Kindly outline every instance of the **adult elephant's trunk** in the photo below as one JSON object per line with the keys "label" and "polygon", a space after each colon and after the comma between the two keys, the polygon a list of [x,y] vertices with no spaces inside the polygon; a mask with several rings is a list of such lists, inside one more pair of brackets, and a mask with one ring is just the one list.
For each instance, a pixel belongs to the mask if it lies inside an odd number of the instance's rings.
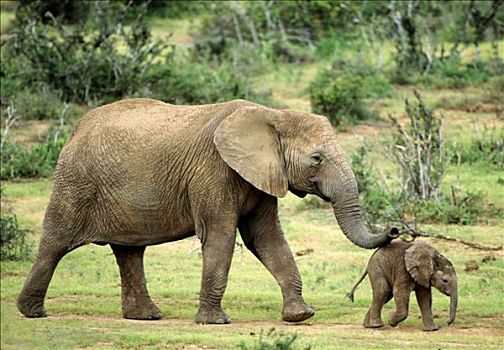
{"label": "adult elephant's trunk", "polygon": [[340,157],[336,163],[337,168],[337,176],[333,177],[335,182],[329,185],[323,192],[328,194],[332,204],[335,216],[341,229],[347,238],[359,247],[370,249],[383,246],[387,244],[391,241],[391,237],[385,232],[378,234],[372,234],[364,227],[361,210],[358,200],[358,195],[357,184],[353,173],[347,161]]}
{"label": "adult elephant's trunk", "polygon": [[450,300],[450,317],[448,321],[448,325],[452,324],[454,321],[456,317],[456,313],[458,300],[458,293],[456,292],[452,294]]}

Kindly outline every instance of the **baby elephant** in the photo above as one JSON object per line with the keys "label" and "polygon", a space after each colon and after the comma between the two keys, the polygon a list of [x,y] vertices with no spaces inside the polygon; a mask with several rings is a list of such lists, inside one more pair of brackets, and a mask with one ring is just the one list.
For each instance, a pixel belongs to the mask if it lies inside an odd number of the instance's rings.
{"label": "baby elephant", "polygon": [[389,315],[389,325],[394,326],[407,318],[410,294],[414,289],[421,312],[424,331],[434,331],[439,329],[433,321],[431,286],[435,287],[443,293],[451,297],[449,325],[455,320],[458,296],[456,272],[451,262],[432,247],[425,243],[412,243],[399,241],[392,243],[375,251],[370,259],[366,270],[347,295],[353,301],[354,291],[368,273],[373,291],[373,299],[372,304],[365,317],[363,325],[367,328],[377,328],[383,326],[381,315],[382,308],[393,296],[396,304],[396,310]]}

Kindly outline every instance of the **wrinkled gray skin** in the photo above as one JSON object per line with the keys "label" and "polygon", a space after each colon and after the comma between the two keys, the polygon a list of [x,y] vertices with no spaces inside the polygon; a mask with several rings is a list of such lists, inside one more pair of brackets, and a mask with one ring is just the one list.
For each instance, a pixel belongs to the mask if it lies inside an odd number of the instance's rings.
{"label": "wrinkled gray skin", "polygon": [[458,298],[456,272],[451,262],[429,245],[425,243],[392,242],[388,245],[377,250],[370,259],[366,270],[347,295],[353,301],[354,291],[368,273],[373,291],[373,299],[372,304],[366,315],[363,323],[365,328],[378,328],[383,326],[381,311],[384,305],[393,297],[396,304],[396,310],[389,315],[389,325],[395,326],[407,318],[410,294],[414,290],[421,313],[424,331],[434,331],[439,329],[433,320],[431,286],[451,297],[449,325],[455,321]]}
{"label": "wrinkled gray skin", "polygon": [[55,267],[65,254],[87,243],[110,244],[119,266],[121,278],[123,317],[137,319],[159,319],[163,315],[148,295],[143,268],[143,255],[146,246],[179,240],[196,235],[202,243],[203,267],[199,309],[195,318],[198,323],[230,323],[221,307],[234,247],[237,227],[247,247],[273,275],[280,286],[284,301],[282,318],[287,321],[303,321],[315,313],[303,300],[301,278],[280,226],[278,218],[277,198],[286,196],[288,190],[302,197],[308,193],[316,195],[332,203],[337,221],[344,233],[354,244],[366,248],[375,248],[386,244],[391,240],[387,234],[370,234],[363,226],[354,176],[337,141],[332,127],[326,118],[312,114],[274,110],[242,100],[202,106],[178,106],[148,99],[130,99],[99,107],[87,113],[79,122],[70,140],[61,153],[55,173],[53,193],[46,212],[38,255],[18,300],[18,308],[26,317],[45,317],[44,298]]}

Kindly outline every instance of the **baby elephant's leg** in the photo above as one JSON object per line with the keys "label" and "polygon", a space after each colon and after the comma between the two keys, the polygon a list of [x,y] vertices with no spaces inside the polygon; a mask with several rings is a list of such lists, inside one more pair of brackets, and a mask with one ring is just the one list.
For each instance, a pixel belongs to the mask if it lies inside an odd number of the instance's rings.
{"label": "baby elephant's leg", "polygon": [[389,324],[394,327],[407,318],[409,310],[409,303],[410,295],[411,291],[404,286],[400,285],[395,285],[393,289],[393,293],[396,306],[396,310],[389,315]]}
{"label": "baby elephant's leg", "polygon": [[392,291],[389,285],[385,279],[379,274],[369,271],[369,275],[372,287],[373,293],[373,297],[372,304],[366,315],[363,323],[364,327],[369,328],[378,328],[383,326],[383,322],[381,318],[381,312],[384,305],[386,303],[391,299],[392,295]]}
{"label": "baby elephant's leg", "polygon": [[432,307],[432,299],[431,290],[420,286],[418,286],[415,292],[418,304],[420,308],[422,317],[423,325],[423,331],[435,331],[440,328],[435,324],[433,320]]}

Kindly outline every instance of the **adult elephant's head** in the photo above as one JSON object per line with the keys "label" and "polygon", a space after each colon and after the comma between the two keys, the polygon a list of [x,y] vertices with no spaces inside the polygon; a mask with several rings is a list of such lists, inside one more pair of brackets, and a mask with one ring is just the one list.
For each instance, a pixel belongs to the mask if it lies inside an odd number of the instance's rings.
{"label": "adult elephant's head", "polygon": [[260,106],[247,106],[240,108],[224,119],[214,133],[214,142],[218,151],[225,162],[247,181],[257,188],[276,197],[284,197],[288,190],[303,198],[306,194],[314,194],[331,203],[337,220],[343,232],[350,241],[363,248],[373,248],[386,245],[391,239],[387,233],[372,234],[365,229],[358,200],[357,182],[338,142],[332,126],[326,118],[318,115],[288,111],[280,111]]}

